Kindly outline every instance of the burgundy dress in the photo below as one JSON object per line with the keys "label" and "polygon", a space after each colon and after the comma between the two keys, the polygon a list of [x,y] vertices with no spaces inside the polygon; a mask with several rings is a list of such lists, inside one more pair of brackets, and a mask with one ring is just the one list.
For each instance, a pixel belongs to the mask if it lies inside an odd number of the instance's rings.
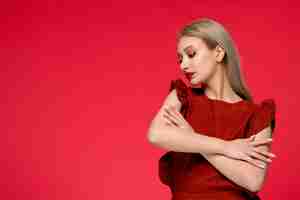
{"label": "burgundy dress", "polygon": [[[245,138],[257,133],[266,127],[270,124],[273,132],[275,125],[275,104],[273,99],[265,99],[259,104],[244,100],[233,103],[226,102],[221,100],[210,99],[204,94],[205,87],[201,88],[192,88],[188,86],[180,79],[171,80],[171,85],[169,92],[175,88],[177,92],[177,96],[182,105],[180,112],[193,128],[198,133],[227,140],[232,140],[238,138]],[[248,191],[227,178],[212,165],[199,153],[191,153],[168,151],[159,159],[159,177],[161,182],[169,187],[172,193],[172,200],[256,200],[260,199],[257,193]]]}

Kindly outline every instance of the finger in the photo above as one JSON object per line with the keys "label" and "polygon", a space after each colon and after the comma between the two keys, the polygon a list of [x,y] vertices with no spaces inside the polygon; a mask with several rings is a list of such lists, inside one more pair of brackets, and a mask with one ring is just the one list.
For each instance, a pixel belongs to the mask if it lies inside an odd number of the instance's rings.
{"label": "finger", "polygon": [[176,125],[177,125],[176,120],[173,119],[175,118],[173,118],[167,113],[163,113],[163,118],[168,121],[168,122],[173,124]]}
{"label": "finger", "polygon": [[248,161],[246,162],[251,162],[252,158],[250,156],[246,155],[240,160]]}
{"label": "finger", "polygon": [[174,113],[174,114],[180,121],[182,125],[180,126],[185,127],[186,126],[187,127],[191,126],[190,125],[183,116],[183,115],[174,108],[170,111],[173,113]]}
{"label": "finger", "polygon": [[255,159],[253,159],[253,164],[258,167],[262,169],[265,169],[267,167],[267,163],[265,162],[260,161]]}
{"label": "finger", "polygon": [[255,166],[263,169],[265,168],[265,164],[258,161],[255,161],[253,158],[249,157],[246,159],[246,161]]}
{"label": "finger", "polygon": [[185,121],[185,119],[180,112],[178,112],[174,107],[170,107],[173,108],[171,110],[175,112],[175,113],[181,120]]}
{"label": "finger", "polygon": [[276,157],[276,155],[267,151],[257,149],[256,147],[254,150],[254,151],[263,155],[267,157],[274,158]]}
{"label": "finger", "polygon": [[261,160],[265,162],[268,162],[269,163],[273,161],[271,159],[264,156],[254,151],[253,152],[252,151],[250,155],[256,159]]}
{"label": "finger", "polygon": [[249,139],[251,140],[249,141],[254,141],[255,140],[255,136],[257,135],[252,135]]}
{"label": "finger", "polygon": [[165,120],[168,125],[175,127],[179,126],[178,125],[177,123],[172,120],[174,119],[171,119],[168,115],[164,115],[163,119]]}
{"label": "finger", "polygon": [[272,142],[272,138],[268,138],[268,139],[257,140],[252,142],[252,145],[255,146],[266,144],[268,144]]}
{"label": "finger", "polygon": [[166,112],[162,114],[164,115],[163,116],[167,118],[171,121],[177,125],[180,125],[181,124],[179,120],[175,117],[169,113],[167,112]]}
{"label": "finger", "polygon": [[253,139],[253,136],[248,137],[250,138],[246,138],[249,142],[253,141],[254,137]]}
{"label": "finger", "polygon": [[179,112],[177,112],[175,108],[171,106],[169,109],[166,109],[166,113],[167,112],[171,115],[179,120],[183,123],[185,122],[185,120]]}
{"label": "finger", "polygon": [[175,113],[170,110],[166,108],[165,109],[166,114],[168,114],[172,120],[173,120],[178,124],[180,124],[180,121],[182,123],[181,119],[175,114],[173,114]]}
{"label": "finger", "polygon": [[169,119],[164,117],[163,120],[165,120],[166,124],[174,127],[177,125]]}

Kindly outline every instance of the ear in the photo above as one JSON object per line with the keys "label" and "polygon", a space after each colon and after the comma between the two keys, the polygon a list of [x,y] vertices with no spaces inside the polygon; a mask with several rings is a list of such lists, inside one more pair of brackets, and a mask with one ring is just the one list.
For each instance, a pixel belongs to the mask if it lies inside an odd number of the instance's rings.
{"label": "ear", "polygon": [[215,49],[216,55],[216,60],[217,62],[221,62],[223,59],[225,55],[225,51],[224,48],[219,45],[217,45]]}

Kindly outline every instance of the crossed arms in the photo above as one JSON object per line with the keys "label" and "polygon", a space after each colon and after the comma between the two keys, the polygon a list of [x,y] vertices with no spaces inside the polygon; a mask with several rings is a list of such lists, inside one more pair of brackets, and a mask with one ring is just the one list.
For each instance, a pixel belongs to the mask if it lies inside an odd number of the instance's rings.
{"label": "crossed arms", "polygon": [[[167,97],[162,107],[151,122],[148,132],[148,141],[152,144],[171,151],[184,152],[199,153],[205,157],[216,169],[229,179],[238,185],[252,192],[257,192],[261,190],[267,173],[268,166],[268,162],[260,162],[265,168],[260,168],[242,160],[234,159],[224,155],[224,151],[228,142],[218,138],[210,137],[200,133],[193,133],[188,130],[170,126],[163,120],[163,108],[167,105],[172,105],[178,110],[180,110],[181,105],[176,96],[176,91],[173,89]],[[267,127],[255,135],[255,140],[270,138],[271,136],[271,127]],[[267,145],[262,145],[257,148],[268,152],[271,148]]]}

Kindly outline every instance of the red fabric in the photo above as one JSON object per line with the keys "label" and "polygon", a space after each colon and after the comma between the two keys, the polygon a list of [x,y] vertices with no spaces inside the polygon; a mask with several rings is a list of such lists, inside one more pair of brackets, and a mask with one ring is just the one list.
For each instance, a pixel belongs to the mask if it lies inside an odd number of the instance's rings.
{"label": "red fabric", "polygon": [[[274,132],[275,126],[275,103],[273,99],[269,99],[263,100],[261,104],[258,104],[245,100],[234,103],[231,103],[220,100],[209,99],[204,93],[205,87],[196,89],[188,86],[180,79],[171,81],[169,92],[175,89],[178,98],[182,105],[180,112],[194,129],[197,133],[213,137],[217,137],[225,140],[229,140],[248,137],[259,132],[270,124]],[[159,158],[159,177],[162,183],[168,186],[172,192],[172,200],[192,200],[211,199],[216,200],[220,199],[241,200],[250,200],[259,199],[258,193],[253,193],[239,186],[224,176],[205,159],[201,154],[180,152],[168,151]]]}
{"label": "red fabric", "polygon": [[177,96],[179,100],[182,104],[180,112],[182,113],[184,117],[186,117],[188,110],[191,105],[191,95],[189,95],[188,90],[188,88],[181,79],[177,79],[179,80],[172,80],[171,83],[169,91],[170,93],[175,87],[177,95]]}
{"label": "red fabric", "polygon": [[263,129],[269,125],[271,125],[271,128],[273,132],[275,128],[275,118],[276,107],[275,103],[273,99],[265,99],[267,100],[263,100],[261,104],[257,109],[250,121],[250,128],[247,134],[248,137],[255,134],[259,132]]}

